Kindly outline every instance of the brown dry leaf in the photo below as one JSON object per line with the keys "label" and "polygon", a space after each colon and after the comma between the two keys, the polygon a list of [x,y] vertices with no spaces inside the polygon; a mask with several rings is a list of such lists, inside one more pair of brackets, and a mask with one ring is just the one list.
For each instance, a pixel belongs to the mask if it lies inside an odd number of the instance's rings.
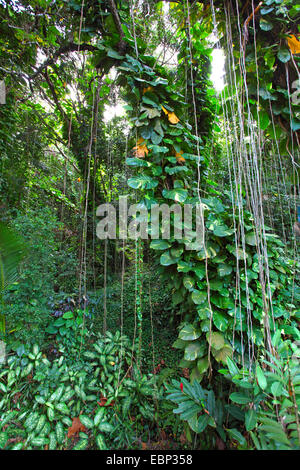
{"label": "brown dry leaf", "polygon": [[144,142],[144,139],[143,138],[139,138],[137,142],[137,147],[136,145],[133,149],[135,157],[140,158],[145,158],[146,155],[148,155],[149,151],[146,145],[146,144],[142,143]]}
{"label": "brown dry leaf", "polygon": [[101,397],[100,401],[97,401],[97,404],[102,407],[106,405],[107,399],[106,397]]}
{"label": "brown dry leaf", "polygon": [[295,35],[291,35],[287,40],[290,50],[292,54],[299,54],[300,52],[300,40],[299,42]]}
{"label": "brown dry leaf", "polygon": [[141,444],[142,446],[142,450],[147,450],[147,443],[142,442]]}
{"label": "brown dry leaf", "polygon": [[17,437],[15,438],[11,438],[7,440],[6,445],[14,443],[24,442],[23,441],[22,437]]}
{"label": "brown dry leaf", "polygon": [[21,397],[22,395],[22,393],[21,392],[17,392],[13,397],[13,401],[16,405],[17,403]]}
{"label": "brown dry leaf", "polygon": [[101,394],[100,401],[97,401],[97,404],[102,407],[106,406],[110,406],[113,407],[115,403],[115,401],[113,400],[108,404],[110,405],[106,405],[106,404],[108,400],[108,399]]}
{"label": "brown dry leaf", "polygon": [[137,146],[133,148],[135,156],[135,157],[140,158],[145,158],[145,155],[148,155],[149,150],[148,149],[146,145],[145,144],[141,146]]}
{"label": "brown dry leaf", "polygon": [[78,416],[72,419],[72,426],[68,428],[68,432],[67,437],[70,438],[79,434],[79,432],[86,432],[86,428],[85,427],[81,422]]}
{"label": "brown dry leaf", "polygon": [[182,371],[183,376],[187,379],[191,378],[190,377],[189,369],[187,368],[183,368]]}
{"label": "brown dry leaf", "polygon": [[178,163],[183,163],[185,162],[185,158],[183,157],[182,156],[183,152],[182,150],[178,153],[179,152],[175,152],[175,155]]}

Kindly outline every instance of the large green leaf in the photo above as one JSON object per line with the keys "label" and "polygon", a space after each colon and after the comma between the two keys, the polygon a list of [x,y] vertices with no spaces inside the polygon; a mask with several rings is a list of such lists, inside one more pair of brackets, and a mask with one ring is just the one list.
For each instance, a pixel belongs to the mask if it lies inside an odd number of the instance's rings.
{"label": "large green leaf", "polygon": [[218,267],[218,272],[219,276],[223,277],[231,274],[232,270],[232,266],[224,263],[221,263]]}
{"label": "large green leaf", "polygon": [[217,329],[223,332],[228,328],[228,320],[225,314],[224,314],[220,312],[214,312],[213,315],[213,322]]}
{"label": "large green leaf", "polygon": [[207,333],[206,338],[207,336],[207,340],[211,346],[212,347],[216,350],[221,350],[224,346],[225,344],[224,337],[221,333],[215,332],[210,333]]}
{"label": "large green leaf", "polygon": [[252,400],[252,398],[246,395],[239,392],[235,392],[230,395],[230,399],[235,403],[242,404],[247,404],[251,402]]}
{"label": "large green leaf", "polygon": [[122,56],[116,51],[110,48],[109,47],[107,54],[110,57],[114,59],[124,59],[124,56]]}
{"label": "large green leaf", "polygon": [[144,95],[142,99],[142,100],[145,104],[155,107],[153,108],[158,108],[159,106],[158,102],[156,100],[154,101],[153,99],[149,98],[149,96]]}
{"label": "large green leaf", "polygon": [[208,225],[208,229],[213,231],[214,235],[215,235],[218,237],[223,237],[231,235],[234,233],[234,229],[231,229],[224,224],[223,222],[217,219]]}
{"label": "large green leaf", "polygon": [[188,290],[192,290],[195,283],[195,281],[193,277],[189,276],[185,276],[183,279],[183,283],[184,287]]}
{"label": "large green leaf", "polygon": [[248,432],[255,428],[257,423],[257,415],[256,411],[252,408],[247,411],[245,415],[245,421],[246,429]]}
{"label": "large green leaf", "polygon": [[179,334],[179,338],[186,341],[198,339],[201,335],[201,330],[193,325],[191,324],[187,324],[181,329]]}
{"label": "large green leaf", "polygon": [[283,48],[279,50],[277,55],[279,60],[284,63],[288,62],[291,58],[291,55],[288,49],[284,48]]}
{"label": "large green leaf", "polygon": [[216,245],[218,244],[211,242],[209,242],[205,244],[205,248],[201,248],[197,254],[199,260],[203,260],[207,258],[211,258],[215,257],[218,253],[220,249],[219,245]]}
{"label": "large green leaf", "polygon": [[260,28],[265,31],[269,31],[273,29],[273,24],[269,21],[268,21],[263,18],[261,18],[260,23]]}
{"label": "large green leaf", "polygon": [[173,349],[174,348],[179,349],[185,349],[186,345],[187,347],[187,342],[179,338],[172,344]]}
{"label": "large green leaf", "polygon": [[135,157],[129,157],[131,158],[126,158],[126,164],[130,166],[141,167],[150,167],[151,165],[151,163],[143,159]]}
{"label": "large green leaf", "polygon": [[208,359],[208,357],[201,357],[197,362],[197,367],[200,374],[204,373],[208,368],[209,364]]}
{"label": "large green leaf", "polygon": [[256,246],[256,237],[255,232],[250,232],[246,234],[245,239],[246,243],[252,246]]}
{"label": "large green leaf", "polygon": [[143,176],[138,176],[131,178],[128,179],[128,184],[131,188],[136,189],[152,189],[158,186],[158,181],[146,175],[141,175]]}
{"label": "large green leaf", "polygon": [[192,293],[192,298],[193,302],[197,305],[204,303],[207,299],[207,291],[203,291],[195,290]]}
{"label": "large green leaf", "polygon": [[294,132],[298,131],[300,128],[300,120],[292,119],[291,123],[291,127]]}
{"label": "large green leaf", "polygon": [[91,418],[86,415],[83,415],[83,414],[79,416],[79,418],[82,424],[89,429],[92,429],[94,426],[94,422]]}
{"label": "large green leaf", "polygon": [[152,240],[152,241],[150,244],[150,248],[156,250],[165,250],[169,248],[170,246],[170,245],[166,240],[160,239],[154,239],[156,240]]}
{"label": "large green leaf", "polygon": [[264,432],[268,433],[269,437],[280,443],[290,446],[290,443],[285,433],[282,428],[281,424],[274,420],[268,419],[270,418],[265,418],[265,417],[261,419],[262,424],[260,428]]}
{"label": "large green leaf", "polygon": [[8,439],[9,439],[9,435],[8,435],[7,431],[6,431],[1,432],[0,430],[0,449],[3,449],[4,448],[6,444]]}
{"label": "large green leaf", "polygon": [[212,353],[217,362],[221,362],[225,364],[226,364],[227,359],[232,356],[232,349],[229,345],[225,345],[223,348],[216,350],[213,347],[212,349]]}
{"label": "large green leaf", "polygon": [[271,392],[275,397],[280,396],[282,395],[284,390],[282,384],[280,382],[276,381],[272,383],[271,388]]}
{"label": "large green leaf", "polygon": [[[151,134],[151,140],[154,145],[159,145],[161,142],[163,137],[159,134],[153,130]],[[153,108],[152,113],[153,115],[156,112],[158,112],[158,110],[154,110]]]}
{"label": "large green leaf", "polygon": [[189,361],[193,361],[198,358],[203,356],[205,352],[206,348],[206,344],[202,342],[199,341],[195,341],[188,344],[185,349],[184,355],[184,359]]}
{"label": "large green leaf", "polygon": [[239,374],[239,370],[235,363],[228,357],[226,362],[230,373],[233,377],[234,376]]}
{"label": "large green leaf", "polygon": [[182,260],[179,260],[178,263],[177,270],[178,272],[182,272],[186,273],[192,270],[192,264],[190,263],[188,263]]}
{"label": "large green leaf", "polygon": [[178,258],[176,258],[172,257],[169,251],[169,250],[167,251],[161,255],[160,260],[160,264],[164,266],[168,266],[174,264],[176,264],[178,260]]}
{"label": "large green leaf", "polygon": [[197,426],[197,433],[199,433],[203,432],[206,428],[208,424],[209,420],[209,416],[206,414],[202,414],[204,415],[199,416]]}
{"label": "large green leaf", "polygon": [[209,418],[210,417],[206,414],[204,414],[200,416],[201,417],[194,416],[188,420],[189,425],[194,432],[198,434],[204,431],[208,424]]}
{"label": "large green leaf", "polygon": [[180,188],[175,188],[177,189],[167,190],[163,190],[163,192],[162,193],[165,198],[173,200],[177,202],[184,202],[186,199],[188,195],[188,193],[186,189]]}
{"label": "large green leaf", "polygon": [[264,390],[267,386],[267,381],[265,376],[259,364],[257,364],[256,367],[256,375],[259,386]]}
{"label": "large green leaf", "polygon": [[193,269],[193,270],[197,276],[199,280],[202,280],[205,276],[206,272],[205,267],[205,265],[201,266],[198,266],[194,268]]}
{"label": "large green leaf", "polygon": [[235,428],[233,429],[226,429],[227,432],[231,438],[237,441],[240,445],[244,445],[246,444],[246,440],[242,434],[236,429]]}

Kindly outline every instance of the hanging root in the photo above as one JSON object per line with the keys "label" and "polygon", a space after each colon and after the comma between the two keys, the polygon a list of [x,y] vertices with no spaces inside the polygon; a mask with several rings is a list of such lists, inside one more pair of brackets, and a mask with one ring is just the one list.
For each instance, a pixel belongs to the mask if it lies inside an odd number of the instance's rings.
{"label": "hanging root", "polygon": [[255,14],[259,11],[263,4],[261,1],[255,9],[249,16],[246,20],[244,24],[244,37],[243,46],[244,48],[248,40],[248,26],[253,17],[255,17]]}

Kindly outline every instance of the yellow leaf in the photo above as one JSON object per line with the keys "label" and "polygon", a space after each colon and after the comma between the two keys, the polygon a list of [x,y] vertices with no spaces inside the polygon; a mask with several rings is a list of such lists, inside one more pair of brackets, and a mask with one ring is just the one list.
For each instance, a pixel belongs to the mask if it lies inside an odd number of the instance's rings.
{"label": "yellow leaf", "polygon": [[153,89],[153,87],[151,86],[146,87],[148,88],[143,88],[143,94],[145,94],[147,92],[151,92]]}
{"label": "yellow leaf", "polygon": [[182,150],[178,153],[179,152],[175,152],[175,155],[178,163],[182,163],[185,162],[185,158],[183,157],[182,156],[183,152]]}
{"label": "yellow leaf", "polygon": [[137,146],[136,146],[133,148],[134,154],[137,158],[145,158],[145,155],[148,155],[149,151],[146,145],[147,144],[143,144],[144,140],[142,137],[140,137],[137,142]]}
{"label": "yellow leaf", "polygon": [[173,124],[177,124],[179,121],[179,119],[173,111],[172,113],[168,113],[168,117],[169,121]]}
{"label": "yellow leaf", "polygon": [[300,52],[300,41],[293,35],[287,39],[287,40],[290,50],[292,54],[299,54]]}
{"label": "yellow leaf", "polygon": [[179,121],[179,119],[174,112],[171,112],[166,109],[162,104],[161,107],[163,111],[168,117],[169,121],[173,124],[177,124]]}

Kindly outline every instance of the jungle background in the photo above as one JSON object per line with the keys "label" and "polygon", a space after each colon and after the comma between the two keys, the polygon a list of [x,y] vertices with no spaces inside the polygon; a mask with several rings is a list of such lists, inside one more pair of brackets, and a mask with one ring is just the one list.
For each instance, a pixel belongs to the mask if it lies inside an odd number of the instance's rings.
{"label": "jungle background", "polygon": [[[0,1],[0,78],[5,84],[5,98],[0,105],[0,213],[1,333],[6,355],[2,355],[0,374],[0,449],[59,449],[218,449],[295,450],[300,446],[299,289],[299,139],[300,133],[299,28],[300,4],[292,0],[241,1],[71,0]],[[202,203],[205,225],[205,246],[189,251],[187,240],[121,240],[98,240],[96,208],[105,202],[116,206],[123,195],[147,208],[156,203]],[[224,59],[224,76],[219,87],[213,83],[212,66],[215,53]]]}

